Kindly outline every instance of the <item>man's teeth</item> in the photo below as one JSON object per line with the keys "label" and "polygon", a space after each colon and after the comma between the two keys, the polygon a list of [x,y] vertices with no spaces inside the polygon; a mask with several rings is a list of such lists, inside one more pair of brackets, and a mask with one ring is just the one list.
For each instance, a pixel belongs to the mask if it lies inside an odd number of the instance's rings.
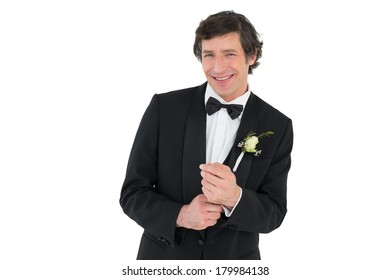
{"label": "man's teeth", "polygon": [[227,79],[231,77],[231,74],[230,76],[222,77],[221,78],[215,77],[216,80],[221,81],[227,80]]}

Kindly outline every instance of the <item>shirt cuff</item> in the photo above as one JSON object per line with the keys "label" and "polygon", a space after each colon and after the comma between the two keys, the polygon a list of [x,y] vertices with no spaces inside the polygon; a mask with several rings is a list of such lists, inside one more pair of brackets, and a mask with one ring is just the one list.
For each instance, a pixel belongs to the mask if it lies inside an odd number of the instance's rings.
{"label": "shirt cuff", "polygon": [[236,203],[232,209],[231,210],[226,207],[222,205],[221,205],[224,211],[226,217],[230,217],[233,213],[240,200],[242,195],[242,190],[240,186],[240,194],[238,199]]}

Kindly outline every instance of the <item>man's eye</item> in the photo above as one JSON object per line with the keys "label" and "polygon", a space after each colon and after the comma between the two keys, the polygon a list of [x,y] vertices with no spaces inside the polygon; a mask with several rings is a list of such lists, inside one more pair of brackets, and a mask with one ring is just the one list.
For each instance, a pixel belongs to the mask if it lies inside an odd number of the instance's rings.
{"label": "man's eye", "polygon": [[205,53],[204,58],[211,57],[212,57],[212,54],[206,54]]}

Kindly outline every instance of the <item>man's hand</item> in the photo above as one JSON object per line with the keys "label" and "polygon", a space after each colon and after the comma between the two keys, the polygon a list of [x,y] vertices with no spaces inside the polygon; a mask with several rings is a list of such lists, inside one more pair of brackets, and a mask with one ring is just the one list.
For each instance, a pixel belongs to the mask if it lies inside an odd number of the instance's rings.
{"label": "man's hand", "polygon": [[200,194],[193,199],[190,204],[183,206],[180,211],[176,223],[177,227],[183,227],[196,230],[202,230],[208,227],[215,225],[217,221],[220,217],[222,211],[223,213],[223,208],[219,205],[214,204],[209,202],[207,198],[204,194]]}
{"label": "man's hand", "polygon": [[240,187],[236,183],[236,178],[234,174],[228,166],[218,163],[201,164],[200,166],[202,179],[201,183],[203,187],[202,186],[202,191],[207,198],[209,202],[222,205],[230,209],[232,209],[237,202],[239,198],[240,194]]}

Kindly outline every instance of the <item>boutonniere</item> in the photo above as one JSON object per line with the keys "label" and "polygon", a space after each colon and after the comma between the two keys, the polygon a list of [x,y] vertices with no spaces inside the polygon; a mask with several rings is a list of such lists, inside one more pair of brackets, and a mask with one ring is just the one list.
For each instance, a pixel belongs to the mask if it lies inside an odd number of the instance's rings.
{"label": "boutonniere", "polygon": [[258,150],[257,148],[257,144],[258,144],[260,139],[265,137],[269,137],[275,133],[272,131],[268,131],[263,133],[259,135],[254,134],[256,133],[250,132],[238,145],[238,147],[241,148],[241,153],[237,159],[233,169],[233,173],[237,170],[238,166],[242,159],[245,153],[253,153],[255,157],[256,156],[259,156],[261,154],[262,150]]}

